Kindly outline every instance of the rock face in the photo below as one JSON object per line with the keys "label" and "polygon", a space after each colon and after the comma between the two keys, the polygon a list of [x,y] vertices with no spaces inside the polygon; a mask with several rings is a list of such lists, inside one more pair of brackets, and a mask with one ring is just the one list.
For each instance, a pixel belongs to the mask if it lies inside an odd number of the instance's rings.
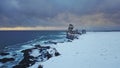
{"label": "rock face", "polygon": [[67,39],[74,40],[75,38],[79,38],[77,36],[82,34],[77,30],[73,30],[74,28],[75,27],[71,24],[69,24],[69,25],[66,36]]}
{"label": "rock face", "polygon": [[10,54],[9,53],[3,52],[1,53],[0,54],[1,56],[5,56]]}
{"label": "rock face", "polygon": [[5,63],[10,61],[14,61],[16,59],[12,58],[2,58],[1,60],[0,58],[0,62]]}
{"label": "rock face", "polygon": [[[51,57],[58,56],[60,55],[55,48],[51,48],[50,46],[45,46],[35,45],[35,47],[33,48],[28,49],[20,51],[23,53],[24,58],[20,61],[18,65],[17,65],[12,68],[25,68],[29,67],[33,65],[37,62],[43,62],[51,58]],[[42,68],[42,67],[40,64],[38,68]]]}
{"label": "rock face", "polygon": [[86,30],[84,28],[82,31],[82,34],[86,34]]}

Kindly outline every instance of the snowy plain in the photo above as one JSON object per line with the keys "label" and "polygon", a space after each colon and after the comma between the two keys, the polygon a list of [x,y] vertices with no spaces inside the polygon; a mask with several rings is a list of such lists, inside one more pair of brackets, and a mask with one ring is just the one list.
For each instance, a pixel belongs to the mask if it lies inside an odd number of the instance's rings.
{"label": "snowy plain", "polygon": [[[59,43],[57,45],[53,45],[61,55],[57,57],[54,57],[44,62],[40,63],[41,64],[43,65],[43,68],[120,68],[120,32],[87,32],[89,33],[80,36],[79,39],[75,39],[75,40],[71,42]],[[33,68],[35,66],[34,64]]]}

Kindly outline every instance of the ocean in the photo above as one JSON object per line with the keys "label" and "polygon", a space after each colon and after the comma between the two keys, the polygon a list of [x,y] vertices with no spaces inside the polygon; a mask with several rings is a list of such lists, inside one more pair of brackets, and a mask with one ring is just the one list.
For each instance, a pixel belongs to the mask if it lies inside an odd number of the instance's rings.
{"label": "ocean", "polygon": [[65,31],[0,31],[0,52],[5,51],[15,50],[20,49],[23,45],[27,45],[32,43],[32,44],[37,42],[41,42],[51,40],[59,40],[65,38]]}

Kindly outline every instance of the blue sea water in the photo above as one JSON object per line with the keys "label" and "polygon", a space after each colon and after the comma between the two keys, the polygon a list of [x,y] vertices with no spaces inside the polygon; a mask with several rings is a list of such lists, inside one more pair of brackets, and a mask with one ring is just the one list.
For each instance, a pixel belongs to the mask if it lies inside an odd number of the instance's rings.
{"label": "blue sea water", "polygon": [[23,45],[32,43],[36,42],[40,41],[39,42],[43,41],[52,40],[57,40],[65,38],[65,31],[0,31],[0,51],[7,51],[13,49],[14,50],[18,49]]}

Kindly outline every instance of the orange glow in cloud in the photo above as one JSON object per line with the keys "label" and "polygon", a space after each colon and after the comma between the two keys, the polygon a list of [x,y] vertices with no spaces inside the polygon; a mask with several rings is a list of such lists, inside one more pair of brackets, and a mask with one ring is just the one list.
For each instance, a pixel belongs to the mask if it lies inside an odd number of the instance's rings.
{"label": "orange glow in cloud", "polygon": [[62,27],[1,27],[0,30],[64,30],[64,27],[60,28]]}

